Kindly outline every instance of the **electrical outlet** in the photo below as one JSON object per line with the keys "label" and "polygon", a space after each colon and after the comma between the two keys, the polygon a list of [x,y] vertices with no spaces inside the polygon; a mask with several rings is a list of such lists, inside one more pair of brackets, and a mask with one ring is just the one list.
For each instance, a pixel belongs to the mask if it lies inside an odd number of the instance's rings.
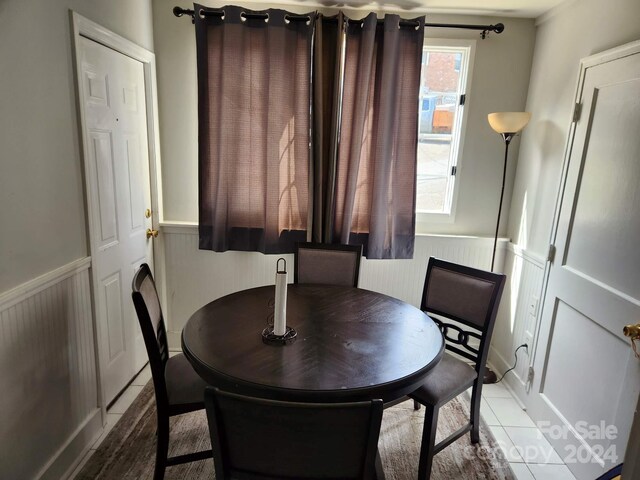
{"label": "electrical outlet", "polygon": [[533,344],[533,335],[530,331],[526,330],[524,336],[524,343],[528,344],[527,353],[529,356],[529,348],[531,348]]}

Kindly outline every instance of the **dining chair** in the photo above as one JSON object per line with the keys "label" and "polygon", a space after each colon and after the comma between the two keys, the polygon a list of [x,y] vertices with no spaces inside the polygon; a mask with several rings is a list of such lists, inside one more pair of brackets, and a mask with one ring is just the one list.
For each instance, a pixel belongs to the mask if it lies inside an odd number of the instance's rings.
{"label": "dining chair", "polygon": [[197,374],[182,353],[169,358],[166,330],[156,287],[149,267],[145,262],[135,273],[132,284],[132,297],[139,321],[148,355],[155,392],[157,411],[157,441],[154,480],[162,480],[166,467],[205,459],[212,458],[212,450],[195,452],[168,458],[169,432],[169,418],[173,416],[204,409],[204,391],[206,384]]}
{"label": "dining chair", "polygon": [[207,387],[205,391],[205,402],[213,451],[216,479],[237,479],[266,480],[286,479],[385,479],[377,449],[383,410],[382,399],[352,403],[296,403],[254,398],[221,391],[213,387]]}
{"label": "dining chair", "polygon": [[[480,409],[483,380],[490,342],[506,278],[504,274],[493,273],[433,258],[429,259],[421,303],[421,307],[439,326],[445,341],[445,353],[439,363],[430,371],[423,384],[408,396],[426,407],[420,455],[418,476],[419,480],[429,480],[434,455],[468,432],[474,444],[479,442]],[[470,421],[438,444],[435,443],[439,408],[471,387]]]}
{"label": "dining chair", "polygon": [[295,268],[294,273],[294,283],[307,284],[325,284],[357,287],[358,283],[360,261],[362,254],[362,245],[354,245],[310,243],[298,242],[296,246],[294,257]]}

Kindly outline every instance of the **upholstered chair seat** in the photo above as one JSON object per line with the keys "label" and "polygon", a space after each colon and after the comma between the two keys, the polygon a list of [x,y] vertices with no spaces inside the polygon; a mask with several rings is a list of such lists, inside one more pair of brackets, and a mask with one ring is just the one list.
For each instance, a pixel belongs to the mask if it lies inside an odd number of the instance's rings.
{"label": "upholstered chair seat", "polygon": [[409,396],[420,403],[426,405],[443,405],[463,392],[472,386],[477,376],[476,370],[467,363],[458,359],[446,352],[439,363],[432,369],[424,382],[416,391],[412,392]]}
{"label": "upholstered chair seat", "polygon": [[201,409],[204,399],[204,391],[206,384],[195,371],[184,355],[181,353],[168,359],[165,368],[165,378],[169,403],[172,407],[187,406],[191,412],[193,410],[192,406],[199,404]]}

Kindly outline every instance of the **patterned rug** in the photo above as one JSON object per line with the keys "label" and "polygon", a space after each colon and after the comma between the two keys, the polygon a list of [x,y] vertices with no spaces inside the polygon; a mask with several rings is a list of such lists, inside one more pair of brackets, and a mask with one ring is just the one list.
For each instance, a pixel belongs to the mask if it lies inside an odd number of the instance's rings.
{"label": "patterned rug", "polygon": [[[149,382],[77,476],[76,479],[150,479],[153,475],[155,460],[155,442],[156,414],[152,383]],[[506,460],[483,421],[481,425],[481,441],[479,445],[471,445],[468,433],[435,456],[431,479],[436,480],[464,479],[475,480],[514,480],[513,475]],[[414,412],[412,402],[408,401],[384,411],[379,450],[387,480],[409,480],[416,479],[423,421],[424,408]],[[211,449],[205,411],[201,411],[172,418],[169,455],[173,456],[199,450]],[[439,417],[438,440],[463,425],[469,408],[468,400],[463,394],[442,408]],[[212,459],[166,468],[165,480],[182,479],[213,479],[215,476]]]}

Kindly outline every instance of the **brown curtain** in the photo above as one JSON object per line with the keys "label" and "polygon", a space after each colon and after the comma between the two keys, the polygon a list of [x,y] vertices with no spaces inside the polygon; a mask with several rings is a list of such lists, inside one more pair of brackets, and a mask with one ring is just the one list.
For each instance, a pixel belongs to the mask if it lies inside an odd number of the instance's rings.
{"label": "brown curtain", "polygon": [[313,191],[313,203],[312,234],[308,240],[319,243],[331,243],[333,202],[335,194],[335,180],[338,148],[339,116],[342,91],[341,87],[343,75],[341,57],[345,32],[345,18],[341,11],[338,15],[329,17],[317,14],[314,37],[313,76],[313,108],[312,149],[313,177],[311,183]]}
{"label": "brown curtain", "polygon": [[349,21],[346,33],[344,79],[333,219],[333,242],[363,244],[366,258],[412,258],[415,238],[415,205],[420,75],[424,30],[424,17],[416,19],[418,26],[401,26],[398,15],[385,15],[384,23],[378,24],[376,15],[372,13],[360,22]]}
{"label": "brown curtain", "polygon": [[[309,216],[310,115],[311,85],[310,81],[312,36],[315,14],[308,14],[309,21],[293,21],[286,11],[272,9],[256,12],[234,6],[222,7],[223,15],[201,15],[211,9],[195,4],[195,12],[198,76],[199,122],[199,224],[200,248],[217,251],[244,250],[272,253],[292,252],[295,241],[306,241]],[[253,13],[265,13],[269,18],[250,18]]]}

